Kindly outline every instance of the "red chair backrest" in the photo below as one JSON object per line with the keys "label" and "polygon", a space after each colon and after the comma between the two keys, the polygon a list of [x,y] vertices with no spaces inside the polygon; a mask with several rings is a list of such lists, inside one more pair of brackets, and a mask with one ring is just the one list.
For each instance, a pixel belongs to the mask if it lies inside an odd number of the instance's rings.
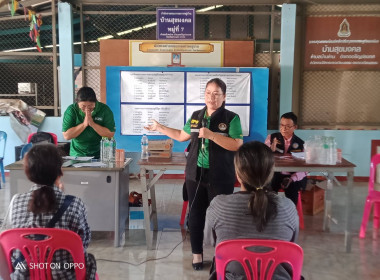
{"label": "red chair backrest", "polygon": [[371,159],[370,170],[369,187],[369,192],[375,191],[374,187],[376,176],[377,171],[376,173],[377,166],[380,162],[380,154],[375,154]]}
{"label": "red chair backrest", "polygon": [[[215,258],[217,279],[225,279],[225,271],[228,263],[232,261],[237,261],[243,266],[248,280],[254,279],[259,280],[271,279],[275,269],[280,263],[288,263],[292,268],[293,279],[299,280],[301,275],[303,260],[303,251],[301,247],[294,243],[286,241],[276,240],[244,239],[236,239],[224,241],[218,244],[215,251]],[[261,248],[260,252],[253,252],[247,249],[252,247]],[[265,252],[261,252],[264,246],[266,248]],[[253,278],[250,272],[252,268]]]}
{"label": "red chair backrest", "polygon": [[47,132],[43,132],[42,131],[38,132],[29,134],[27,142],[30,143],[37,143],[41,141],[47,141],[51,143],[53,143],[57,146],[58,144],[57,135],[53,133]]}
{"label": "red chair backrest", "polygon": [[[55,251],[60,250],[66,250],[71,254],[74,264],[78,264],[75,268],[76,279],[86,279],[86,271],[83,244],[79,235],[72,231],[63,229],[51,228],[17,228],[4,231],[0,235],[0,270],[1,276],[4,279],[10,279],[9,275],[13,270],[11,259],[12,251],[18,249],[24,257],[27,263],[29,268],[29,264],[43,264],[47,263],[50,265],[39,265],[37,268],[29,269],[30,275],[31,280],[36,279],[40,280],[51,279],[51,268],[50,263],[52,262]],[[45,235],[49,238],[42,240],[34,240],[27,237],[34,234]],[[5,269],[6,263],[7,265],[7,269]]]}

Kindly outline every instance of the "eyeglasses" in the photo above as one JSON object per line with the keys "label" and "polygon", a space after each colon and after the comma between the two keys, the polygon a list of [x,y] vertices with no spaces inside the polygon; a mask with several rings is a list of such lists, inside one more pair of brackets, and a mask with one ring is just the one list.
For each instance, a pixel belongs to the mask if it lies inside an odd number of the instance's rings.
{"label": "eyeglasses", "polygon": [[218,98],[223,95],[225,94],[222,93],[210,92],[206,92],[205,95],[209,97],[213,97]]}
{"label": "eyeglasses", "polygon": [[280,124],[280,128],[286,129],[290,129],[294,127],[294,125],[286,125]]}
{"label": "eyeglasses", "polygon": [[83,110],[90,109],[88,110],[92,110],[96,107],[91,105],[89,106],[84,105],[79,107]]}
{"label": "eyeglasses", "polygon": [[81,103],[83,102],[78,102],[78,107],[83,111],[89,110],[91,111],[95,109],[95,103],[89,103],[91,102],[84,103],[86,102]]}

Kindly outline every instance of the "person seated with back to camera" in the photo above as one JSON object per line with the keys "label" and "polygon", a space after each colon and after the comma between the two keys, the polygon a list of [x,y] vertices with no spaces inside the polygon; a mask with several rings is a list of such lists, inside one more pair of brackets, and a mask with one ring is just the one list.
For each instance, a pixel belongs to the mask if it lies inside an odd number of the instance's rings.
{"label": "person seated with back to camera", "polygon": [[[276,154],[289,154],[292,152],[304,152],[304,141],[293,133],[297,127],[297,116],[293,112],[289,112],[282,115],[280,121],[280,132],[274,133],[267,136],[265,143]],[[271,185],[273,190],[277,192],[282,188],[285,192],[285,196],[292,200],[296,206],[297,205],[298,199],[298,192],[302,189],[306,189],[307,179],[307,173],[303,172],[275,172],[273,178]]]}
{"label": "person seated with back to camera", "polygon": [[[15,195],[9,207],[9,211],[10,215],[6,215],[3,228],[42,228],[47,227],[64,229],[73,231],[81,237],[84,249],[85,251],[89,244],[91,237],[91,232],[87,220],[87,211],[84,203],[80,198],[63,194],[63,185],[60,179],[63,175],[61,167],[62,165],[62,159],[56,146],[52,144],[39,144],[33,146],[26,154],[24,158],[24,169],[27,177],[31,182],[36,183],[32,187],[29,192]],[[52,263],[60,263],[61,269],[52,269],[52,275],[53,279],[75,279],[75,273],[74,269],[64,269],[65,264],[74,262],[71,256],[67,251],[59,250],[54,255]],[[11,276],[12,279],[29,279],[29,271],[28,266],[19,250],[15,250],[11,256],[13,267],[17,267],[18,263],[22,263],[25,269],[15,269]],[[86,279],[95,279],[96,271],[96,261],[93,255],[84,251],[86,263]],[[62,207],[63,214],[55,216]],[[64,204],[69,206],[64,210]],[[54,223],[55,219],[59,219]]]}
{"label": "person seated with back to camera", "polygon": [[[204,236],[205,243],[214,246],[225,240],[250,238],[255,239],[272,239],[296,242],[299,230],[299,220],[295,205],[287,198],[283,196],[279,196],[274,192],[270,190],[270,183],[273,175],[274,161],[274,156],[270,148],[263,143],[256,141],[252,141],[242,145],[235,155],[234,162],[237,179],[241,186],[240,191],[229,195],[218,195],[211,202],[206,214],[206,218]],[[246,279],[245,273],[243,268],[238,262],[231,262],[226,269],[226,279]],[[278,266],[275,271],[275,279],[291,279],[291,275],[288,271],[292,268],[286,266]],[[210,271],[210,279],[216,279],[215,264],[215,259]]]}

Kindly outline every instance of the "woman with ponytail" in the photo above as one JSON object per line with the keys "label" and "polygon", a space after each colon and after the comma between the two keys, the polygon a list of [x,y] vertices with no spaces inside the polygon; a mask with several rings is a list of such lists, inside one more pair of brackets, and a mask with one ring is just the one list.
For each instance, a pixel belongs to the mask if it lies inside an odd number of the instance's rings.
{"label": "woman with ponytail", "polygon": [[[81,237],[85,251],[89,244],[91,237],[91,232],[87,222],[87,214],[85,205],[81,199],[73,196],[63,194],[63,187],[60,179],[63,175],[61,167],[62,165],[62,160],[56,147],[52,144],[39,144],[33,146],[29,152],[24,156],[24,169],[27,177],[31,182],[35,183],[29,192],[16,195],[11,204],[11,214],[9,221],[11,228],[35,228],[42,227],[59,228],[74,231]],[[54,254],[53,263],[60,263],[61,269],[52,269],[52,273],[53,279],[75,279],[75,274],[74,270],[63,268],[73,261],[70,254],[66,251],[60,250]],[[28,267],[23,256],[16,250],[12,256],[12,262],[14,267],[25,267],[25,269],[16,269],[12,275],[12,279],[27,279],[29,275]],[[86,266],[86,279],[95,279],[96,269],[96,263],[95,259],[92,255],[85,252]],[[21,263],[24,265],[17,265]]]}
{"label": "woman with ponytail", "polygon": [[[241,185],[240,191],[230,195],[218,195],[211,202],[207,210],[204,239],[206,244],[215,246],[224,240],[249,238],[256,239],[275,239],[295,242],[298,236],[299,220],[294,203],[289,199],[283,196],[279,196],[270,190],[270,184],[273,176],[274,158],[271,149],[261,142],[254,141],[243,144],[235,154],[234,162],[237,179]],[[235,262],[228,265],[226,273],[227,279],[245,279],[245,274],[241,265]],[[277,268],[275,274],[277,279],[291,279],[291,276],[283,266]],[[210,279],[216,279],[216,273],[212,268]]]}

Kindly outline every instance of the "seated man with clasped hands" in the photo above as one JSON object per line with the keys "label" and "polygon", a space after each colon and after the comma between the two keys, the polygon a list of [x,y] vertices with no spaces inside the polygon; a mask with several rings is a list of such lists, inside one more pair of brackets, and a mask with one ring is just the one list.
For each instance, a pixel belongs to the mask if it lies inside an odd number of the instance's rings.
{"label": "seated man with clasped hands", "polygon": [[[280,121],[280,132],[269,134],[264,143],[276,154],[289,154],[292,152],[304,152],[304,141],[293,133],[297,127],[297,116],[293,112],[289,112],[282,115]],[[298,193],[300,189],[305,189],[307,181],[306,172],[275,172],[271,185],[273,190],[277,192],[282,188],[284,191],[286,196],[293,201],[295,205],[297,205],[298,199]]]}

